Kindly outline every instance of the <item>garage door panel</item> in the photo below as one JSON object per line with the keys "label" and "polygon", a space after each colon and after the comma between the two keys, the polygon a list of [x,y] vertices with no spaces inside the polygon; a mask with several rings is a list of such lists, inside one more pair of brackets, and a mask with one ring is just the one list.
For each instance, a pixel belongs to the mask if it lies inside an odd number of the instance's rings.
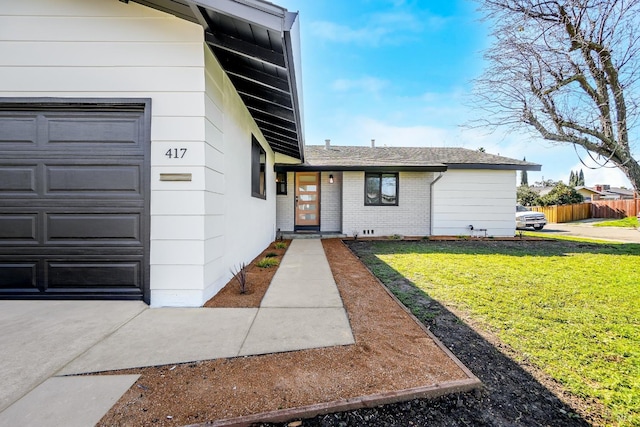
{"label": "garage door panel", "polygon": [[25,117],[20,115],[2,114],[0,117],[0,129],[3,129],[0,133],[0,146],[2,150],[11,149],[32,149],[36,145],[37,137],[37,116]]}
{"label": "garage door panel", "polygon": [[19,289],[23,291],[29,291],[38,292],[37,283],[37,261],[25,262],[4,262],[0,261],[0,290],[12,290]]}
{"label": "garage door panel", "polygon": [[142,192],[142,165],[138,164],[128,165],[101,165],[89,164],[83,165],[47,164],[46,169],[46,190],[47,194],[64,193],[91,193],[95,197],[115,197],[125,195],[129,193],[140,196]]}
{"label": "garage door panel", "polygon": [[13,193],[13,195],[32,196],[37,195],[37,188],[36,184],[37,180],[37,165],[35,164],[28,165],[0,164],[0,194],[7,195],[6,193]]}
{"label": "garage door panel", "polygon": [[137,213],[113,213],[109,214],[48,214],[46,232],[47,237],[45,243],[58,244],[62,243],[80,245],[87,244],[91,245],[99,243],[106,244],[126,245],[137,244],[142,245],[141,220],[141,215]]}
{"label": "garage door panel", "polygon": [[0,245],[15,244],[24,244],[31,243],[38,244],[38,239],[37,233],[38,227],[38,213],[26,213],[24,214],[0,214]]}
{"label": "garage door panel", "polygon": [[98,262],[94,261],[76,262],[62,261],[64,262],[50,261],[46,262],[46,270],[47,274],[46,287],[47,290],[54,289],[84,288],[91,287],[94,291],[98,288],[141,288],[141,262],[122,261],[120,262],[112,260],[108,262]]}
{"label": "garage door panel", "polygon": [[19,99],[2,98],[0,102],[0,239],[0,298],[56,298],[143,299],[149,301],[149,202],[150,100],[114,100],[57,98]]}
{"label": "garage door panel", "polygon": [[83,149],[88,150],[97,149],[102,150],[125,149],[140,149],[140,130],[141,122],[139,117],[116,117],[112,115],[107,116],[93,115],[84,117],[76,115],[67,117],[47,117],[47,124],[48,136],[47,143],[49,149],[59,149],[63,145],[68,144],[75,145],[74,149]]}

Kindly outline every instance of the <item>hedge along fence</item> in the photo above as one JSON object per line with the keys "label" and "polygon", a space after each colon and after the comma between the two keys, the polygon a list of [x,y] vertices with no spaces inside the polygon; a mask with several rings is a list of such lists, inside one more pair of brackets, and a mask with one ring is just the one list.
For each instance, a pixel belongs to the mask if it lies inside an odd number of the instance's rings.
{"label": "hedge along fence", "polygon": [[562,223],[581,220],[591,218],[624,218],[630,216],[636,216],[640,211],[640,199],[630,199],[626,200],[618,200],[596,201],[577,204],[565,205],[542,206],[531,207],[531,210],[544,213],[549,223]]}

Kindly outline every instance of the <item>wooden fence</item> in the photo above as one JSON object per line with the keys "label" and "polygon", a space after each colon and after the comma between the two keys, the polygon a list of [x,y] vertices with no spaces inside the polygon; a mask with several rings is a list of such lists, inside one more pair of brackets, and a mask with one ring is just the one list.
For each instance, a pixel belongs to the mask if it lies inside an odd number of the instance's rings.
{"label": "wooden fence", "polygon": [[567,205],[560,205],[531,207],[531,210],[544,213],[549,223],[561,223],[581,220],[591,218],[624,218],[628,216],[636,216],[640,211],[640,199],[631,199],[627,200],[619,200],[595,201],[577,204]]}
{"label": "wooden fence", "polygon": [[549,223],[561,223],[575,221],[590,218],[590,203],[582,203],[578,204],[531,207],[531,210],[544,213]]}
{"label": "wooden fence", "polygon": [[592,201],[591,205],[591,218],[624,218],[630,216],[637,216],[640,211],[640,199],[627,199],[623,200]]}

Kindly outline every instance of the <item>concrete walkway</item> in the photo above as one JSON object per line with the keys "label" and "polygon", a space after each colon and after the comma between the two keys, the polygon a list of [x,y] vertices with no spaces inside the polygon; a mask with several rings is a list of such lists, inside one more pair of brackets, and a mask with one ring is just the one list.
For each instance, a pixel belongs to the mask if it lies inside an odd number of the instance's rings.
{"label": "concrete walkway", "polygon": [[36,426],[45,425],[86,426],[95,424],[137,379],[138,375],[114,376],[65,376],[76,374],[159,365],[341,345],[353,344],[354,340],[346,312],[334,281],[320,240],[294,240],[285,255],[259,309],[207,308],[166,308],[150,309],[141,302],[113,301],[0,301],[0,376],[3,380],[0,389],[0,426]]}
{"label": "concrete walkway", "polygon": [[605,219],[593,219],[560,224],[552,223],[549,224],[540,232],[549,234],[549,237],[560,236],[572,236],[588,238],[608,240],[626,243],[640,243],[640,231],[631,228],[609,227],[595,227],[594,224],[605,221]]}

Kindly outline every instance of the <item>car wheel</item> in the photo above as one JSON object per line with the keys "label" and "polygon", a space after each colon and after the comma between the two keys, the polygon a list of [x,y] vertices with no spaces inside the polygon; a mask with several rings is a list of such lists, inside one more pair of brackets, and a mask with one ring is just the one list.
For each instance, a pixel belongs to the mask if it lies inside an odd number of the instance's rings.
{"label": "car wheel", "polygon": [[542,225],[537,225],[533,227],[534,229],[534,230],[538,231],[543,229],[544,226]]}

